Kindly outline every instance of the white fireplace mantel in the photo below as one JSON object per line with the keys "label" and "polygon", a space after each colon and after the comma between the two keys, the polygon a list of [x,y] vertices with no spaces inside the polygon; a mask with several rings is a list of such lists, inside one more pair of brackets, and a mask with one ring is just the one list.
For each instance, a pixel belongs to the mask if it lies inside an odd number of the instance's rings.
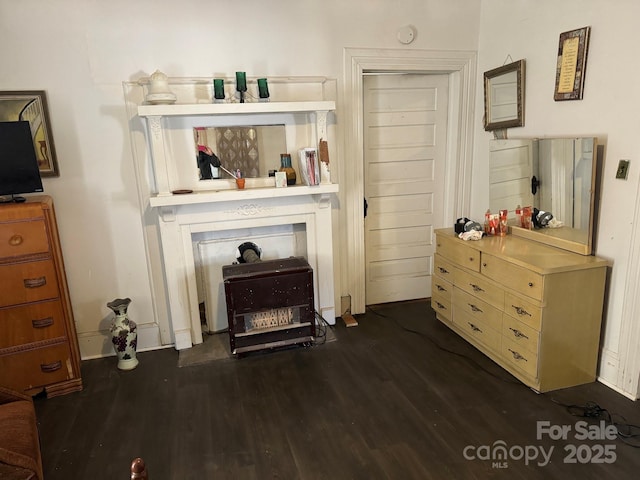
{"label": "white fireplace mantel", "polygon": [[[321,138],[328,140],[327,117],[335,108],[335,102],[324,100],[302,101],[282,101],[259,103],[193,103],[192,97],[178,95],[178,103],[170,105],[150,105],[138,103],[135,116],[145,120],[146,145],[144,150],[151,174],[148,191],[141,193],[155,215],[160,236],[163,278],[170,322],[168,328],[176,350],[185,349],[202,342],[196,266],[194,255],[194,238],[202,234],[226,236],[238,234],[250,242],[252,232],[271,227],[277,228],[291,226],[304,233],[306,259],[313,270],[315,310],[328,324],[335,324],[336,312],[334,291],[332,205],[339,186],[326,178],[317,186],[298,185],[276,188],[272,178],[246,179],[246,189],[236,189],[233,180],[218,180],[212,183],[194,181],[185,185],[184,167],[192,164],[193,151],[172,140],[176,136],[188,138],[197,122],[210,122],[224,116],[226,122],[252,122],[256,124],[287,123],[295,130],[294,141],[316,146]],[[219,305],[207,305],[207,311],[216,311]],[[295,151],[301,145],[287,145],[289,151]],[[161,326],[164,341],[168,332]]]}

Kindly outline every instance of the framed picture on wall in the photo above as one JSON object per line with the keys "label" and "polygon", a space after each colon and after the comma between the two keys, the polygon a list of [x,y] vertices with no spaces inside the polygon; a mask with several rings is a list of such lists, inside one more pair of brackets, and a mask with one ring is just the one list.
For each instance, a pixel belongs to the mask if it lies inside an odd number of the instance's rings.
{"label": "framed picture on wall", "polygon": [[587,60],[589,42],[590,36],[590,26],[562,33],[560,35],[558,51],[554,100],[558,101],[565,100],[579,100],[583,98],[583,93]]}
{"label": "framed picture on wall", "polygon": [[50,124],[48,108],[45,91],[0,91],[0,121],[29,121],[41,177],[59,176],[57,161]]}

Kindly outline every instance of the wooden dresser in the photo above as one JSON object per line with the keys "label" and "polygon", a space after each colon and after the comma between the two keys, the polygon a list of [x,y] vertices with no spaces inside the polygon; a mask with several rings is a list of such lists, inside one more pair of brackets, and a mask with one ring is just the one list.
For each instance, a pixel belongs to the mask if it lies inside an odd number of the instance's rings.
{"label": "wooden dresser", "polygon": [[44,389],[49,397],[81,390],[80,356],[75,327],[69,296],[52,199],[47,196],[28,197],[26,203],[0,204],[0,385],[31,394],[36,394]]}
{"label": "wooden dresser", "polygon": [[524,383],[539,392],[543,392],[591,382],[595,380],[599,350],[600,332],[608,261],[594,256],[584,256],[515,236],[485,237],[478,241],[463,241],[450,229],[436,230],[437,247],[432,288],[432,306],[440,320]]}

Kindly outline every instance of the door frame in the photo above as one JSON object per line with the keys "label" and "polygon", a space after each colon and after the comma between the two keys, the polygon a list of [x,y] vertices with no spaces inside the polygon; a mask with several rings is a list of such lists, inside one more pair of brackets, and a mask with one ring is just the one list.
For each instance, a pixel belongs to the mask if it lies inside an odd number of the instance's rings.
{"label": "door frame", "polygon": [[341,162],[340,177],[346,187],[341,190],[345,207],[341,212],[342,237],[341,244],[346,248],[341,273],[341,290],[351,297],[350,312],[354,314],[365,313],[365,262],[364,201],[363,78],[364,73],[404,73],[449,74],[449,107],[443,214],[442,218],[457,219],[470,210],[470,197],[473,137],[477,53],[473,51],[454,51],[344,48],[342,109],[345,113],[344,142],[345,161]]}

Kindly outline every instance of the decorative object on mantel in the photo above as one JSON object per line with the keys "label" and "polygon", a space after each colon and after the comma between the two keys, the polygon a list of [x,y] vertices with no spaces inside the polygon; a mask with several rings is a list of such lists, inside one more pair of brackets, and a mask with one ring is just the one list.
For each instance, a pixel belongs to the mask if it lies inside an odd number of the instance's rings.
{"label": "decorative object on mantel", "polygon": [[116,315],[111,330],[112,341],[118,360],[117,367],[122,370],[133,370],[139,363],[136,356],[137,340],[137,327],[136,323],[129,319],[127,312],[128,307],[131,302],[130,298],[118,298],[106,304]]}
{"label": "decorative object on mantel", "polygon": [[295,170],[292,166],[291,159],[291,155],[287,153],[280,155],[281,159],[281,166],[279,171],[286,173],[286,181],[287,185],[295,185],[297,180],[297,175]]}
{"label": "decorative object on mantel", "polygon": [[557,62],[556,79],[554,98],[555,101],[569,100],[579,100],[583,98],[583,92],[589,43],[590,35],[590,27],[589,26],[560,34]]}
{"label": "decorative object on mantel", "polygon": [[304,184],[310,186],[315,186],[320,184],[320,173],[318,157],[318,149],[311,147],[299,149],[299,167],[301,172],[301,176]]}
{"label": "decorative object on mantel", "polygon": [[324,184],[331,183],[330,171],[329,166],[329,156],[328,145],[327,140],[321,139],[319,143],[319,147],[320,171],[321,179],[320,183]]}
{"label": "decorative object on mantel", "polygon": [[239,93],[240,97],[240,103],[245,103],[245,92],[247,91],[246,76],[246,72],[236,72],[236,89]]}
{"label": "decorative object on mantel", "polygon": [[267,79],[265,78],[259,78],[258,80],[257,78],[258,90],[259,98],[261,102],[268,102],[269,100],[269,92],[268,88]]}
{"label": "decorative object on mantel", "polygon": [[214,93],[214,102],[217,103],[223,103],[225,99],[224,83],[224,79],[214,79],[213,81]]}
{"label": "decorative object on mantel", "polygon": [[168,84],[168,77],[163,73],[157,70],[150,76],[149,92],[144,99],[151,104],[172,104],[176,102],[176,95],[170,91]]}

